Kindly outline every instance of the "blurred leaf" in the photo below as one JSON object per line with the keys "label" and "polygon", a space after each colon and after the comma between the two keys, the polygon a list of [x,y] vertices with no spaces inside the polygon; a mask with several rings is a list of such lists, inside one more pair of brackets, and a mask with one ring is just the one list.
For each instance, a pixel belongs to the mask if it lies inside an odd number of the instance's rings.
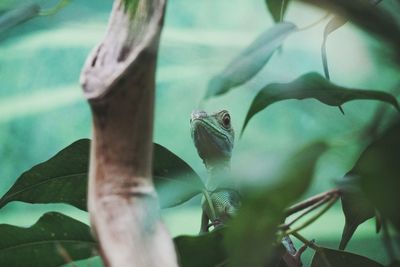
{"label": "blurred leaf", "polygon": [[345,223],[339,248],[340,250],[344,250],[347,244],[353,235],[358,226],[374,216],[375,212],[374,208],[364,194],[360,189],[358,185],[358,181],[354,181],[359,177],[355,177],[350,174],[348,174],[344,177],[344,181],[340,183],[339,187],[341,192],[341,200],[343,212],[345,216]]}
{"label": "blurred leaf", "polygon": [[400,267],[400,261],[398,260],[396,260],[392,262],[388,265],[386,266],[389,267]]}
{"label": "blurred leaf", "polygon": [[243,200],[243,204],[237,215],[233,220],[227,232],[225,243],[232,261],[232,266],[249,266],[256,267],[265,265],[273,254],[273,248],[272,244],[276,241],[277,226],[282,222],[284,215],[284,209],[291,204],[303,194],[309,188],[317,160],[327,148],[326,144],[318,142],[308,146],[294,155],[282,169],[278,184],[272,187],[267,187],[260,185],[252,189],[248,189]]}
{"label": "blurred leaf", "polygon": [[[181,267],[202,267],[229,266],[232,261],[228,258],[224,244],[224,235],[227,229],[221,228],[218,229],[206,234],[197,236],[180,236],[173,238]],[[286,252],[285,248],[281,245],[273,248],[273,256],[266,266],[287,267],[287,266],[282,257]]]}
{"label": "blurred leaf", "polygon": [[328,81],[319,74],[317,73],[308,73],[301,76],[295,80],[289,83],[273,83],[268,85],[261,89],[254,99],[246,116],[244,124],[242,128],[242,134],[251,118],[256,114],[270,105],[276,102],[289,99],[299,99],[314,98],[325,104],[332,106],[339,106],[346,102],[359,99],[378,100],[391,104],[400,112],[400,108],[398,102],[391,94],[384,92],[371,90],[351,89],[336,85]]}
{"label": "blurred leaf", "polygon": [[96,243],[92,238],[89,226],[62,214],[54,212],[44,214],[33,226],[27,228],[17,227],[12,225],[0,224],[0,266],[47,267],[60,266],[66,262],[65,254],[74,260],[82,259],[91,257],[96,249]]}
{"label": "blurred leaf", "polygon": [[70,0],[59,0],[57,4],[54,6],[48,9],[43,10],[43,8],[40,12],[39,15],[42,16],[50,16],[54,15],[61,10],[70,3]]}
{"label": "blurred leaf", "polygon": [[162,208],[172,207],[183,203],[195,196],[195,195],[200,194],[205,187],[199,176],[196,173],[188,164],[176,155],[161,145],[154,144],[153,177],[154,181],[160,200],[160,204]]}
{"label": "blurred leaf", "polygon": [[205,97],[206,98],[223,94],[227,92],[234,87],[238,86],[246,82],[258,73],[270,59],[274,53],[282,44],[288,35],[296,31],[297,27],[292,23],[288,23],[279,23],[270,28],[263,33],[252,43],[235,58],[225,68],[221,73],[215,76],[210,80]]}
{"label": "blurred leaf", "polygon": [[223,245],[224,233],[225,229],[219,229],[203,235],[197,236],[179,236],[173,239],[174,241],[180,264],[181,267],[204,267],[221,266],[225,266],[227,261],[227,257],[225,249]]}
{"label": "blurred leaf", "polygon": [[18,7],[15,8],[6,12],[0,16],[0,34],[9,29],[16,26],[17,25],[35,17],[39,14],[40,8],[37,4],[29,4],[31,5],[26,5]]}
{"label": "blurred leaf", "polygon": [[7,11],[0,15],[0,34],[7,30],[12,28],[22,23],[38,16],[43,16],[54,15],[68,4],[70,0],[59,0],[57,4],[53,7],[47,10],[41,10],[40,6],[37,4],[19,5],[21,6],[14,7],[10,10]]}
{"label": "blurred leaf", "polygon": [[[384,266],[370,259],[363,256],[352,253],[326,248],[321,248],[321,251],[317,251],[314,256],[312,260],[311,267],[381,267]],[[325,258],[327,261],[326,263]]]}
{"label": "blurred leaf", "polygon": [[93,257],[80,260],[74,260],[73,262],[67,263],[59,267],[103,267],[105,266],[100,256],[95,256]]}
{"label": "blurred leaf", "polygon": [[400,25],[396,22],[396,18],[390,13],[378,6],[371,5],[370,1],[362,0],[354,0],[350,1],[346,0],[301,0],[301,1],[315,5],[319,7],[327,9],[354,23],[359,26],[364,30],[369,32],[380,38],[390,45],[396,57],[397,63],[400,63],[400,50],[397,48],[400,47]]}
{"label": "blurred leaf", "polygon": [[[86,209],[87,178],[88,174],[90,139],[81,139],[62,150],[49,160],[35,166],[31,169],[21,175],[10,189],[0,200],[0,208],[12,201],[19,201],[31,203],[66,203],[74,206],[85,211]],[[154,144],[154,154],[153,167],[154,181],[160,198],[162,207],[169,207],[182,203],[201,192],[203,185],[198,175],[182,160],[170,151],[158,144]]]}
{"label": "blurred leaf", "polygon": [[397,203],[400,203],[400,196],[399,192],[400,184],[400,166],[399,162],[400,156],[400,119],[399,119],[378,138],[369,145],[361,155],[351,172],[360,177],[359,181],[361,188],[372,204],[379,210],[382,217],[389,219],[398,231],[400,231],[400,215]]}
{"label": "blurred leaf", "polygon": [[[342,26],[347,23],[348,20],[341,17],[337,15],[335,15],[327,24],[324,30],[322,46],[321,47],[322,58],[323,66],[325,76],[329,81],[330,79],[329,69],[328,67],[326,49],[326,43],[328,35]],[[375,5],[382,1],[383,0],[368,0],[371,4]]]}
{"label": "blurred leaf", "polygon": [[273,18],[275,22],[279,22],[282,21],[287,8],[288,4],[290,0],[265,0],[267,6],[269,11]]}
{"label": "blurred leaf", "polygon": [[90,141],[87,139],[82,139],[77,141],[65,148],[48,160],[35,166],[21,175],[14,184],[0,200],[0,208],[12,201],[20,201],[30,203],[66,203],[74,206],[82,210],[86,210],[87,176],[89,161],[89,151]]}
{"label": "blurred leaf", "polygon": [[326,43],[328,35],[346,23],[348,21],[338,16],[334,16],[327,24],[324,30],[322,46],[321,45],[322,60],[324,72],[326,79],[330,80],[329,68],[328,67],[326,49]]}

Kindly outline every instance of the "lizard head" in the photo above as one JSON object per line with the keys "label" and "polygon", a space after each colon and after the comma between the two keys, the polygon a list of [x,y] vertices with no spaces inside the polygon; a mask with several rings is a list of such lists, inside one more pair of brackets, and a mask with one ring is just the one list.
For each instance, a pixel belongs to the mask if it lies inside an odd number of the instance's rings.
{"label": "lizard head", "polygon": [[192,138],[199,155],[207,166],[216,163],[220,161],[225,162],[230,160],[234,142],[234,132],[231,125],[231,119],[228,111],[224,110],[209,115],[204,111],[194,111],[192,112],[190,121]]}

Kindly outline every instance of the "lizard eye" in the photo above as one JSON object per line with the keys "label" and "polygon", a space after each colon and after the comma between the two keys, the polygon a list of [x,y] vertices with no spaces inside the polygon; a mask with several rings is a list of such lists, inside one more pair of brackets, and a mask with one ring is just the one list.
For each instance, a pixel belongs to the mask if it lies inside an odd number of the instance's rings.
{"label": "lizard eye", "polygon": [[222,118],[223,125],[225,128],[229,128],[230,127],[230,123],[231,119],[229,114],[225,114],[223,117],[223,120]]}

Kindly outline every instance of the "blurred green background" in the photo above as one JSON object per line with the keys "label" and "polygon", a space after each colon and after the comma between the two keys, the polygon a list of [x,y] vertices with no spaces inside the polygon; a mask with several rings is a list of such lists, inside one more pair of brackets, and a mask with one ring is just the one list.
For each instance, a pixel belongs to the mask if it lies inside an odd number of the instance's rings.
{"label": "blurred green background", "polygon": [[[208,81],[260,33],[274,24],[262,0],[243,1],[237,0],[169,0],[161,42],[158,65],[154,140],[171,150],[187,162],[204,178],[206,173],[191,141],[189,125],[189,116],[192,110],[200,108],[210,112],[227,108],[231,113],[234,126],[238,133],[252,99],[260,88],[268,83],[290,81],[307,72],[314,71],[322,73],[320,50],[323,30],[327,20],[310,29],[290,35],[281,49],[252,81],[227,94],[207,101],[202,101]],[[71,0],[70,4],[53,16],[38,17],[0,34],[0,193],[4,194],[22,172],[47,159],[74,141],[91,136],[91,120],[90,111],[80,89],[79,78],[81,69],[89,52],[101,39],[105,31],[112,0],[83,1]],[[323,105],[315,100],[290,100],[275,104],[262,112],[252,120],[242,138],[236,141],[232,163],[234,170],[249,162],[254,163],[269,177],[291,153],[312,140],[328,139],[334,146],[319,162],[314,184],[307,195],[329,190],[349,170],[362,149],[358,133],[372,117],[378,104],[372,101],[355,101],[344,105],[345,117],[336,108]],[[347,23],[329,37],[327,48],[332,82],[349,87],[389,91],[400,80],[398,72],[378,50],[380,43]],[[88,222],[87,213],[62,205],[35,205],[12,203],[0,210],[0,222],[24,226],[32,225],[46,210],[60,210],[83,221]],[[199,197],[182,206],[163,211],[164,219],[173,236],[181,234],[195,234],[199,231],[200,215]],[[344,219],[338,203],[325,217],[304,231],[304,235],[320,244],[336,248],[340,240]],[[379,236],[374,234],[374,221],[362,225],[349,245],[349,249],[387,264],[385,251],[373,249],[381,246]],[[325,12],[292,0],[285,18],[300,27],[306,26],[324,16]],[[54,6],[55,0],[21,1],[1,0],[0,11],[32,2],[38,3],[44,8]]]}

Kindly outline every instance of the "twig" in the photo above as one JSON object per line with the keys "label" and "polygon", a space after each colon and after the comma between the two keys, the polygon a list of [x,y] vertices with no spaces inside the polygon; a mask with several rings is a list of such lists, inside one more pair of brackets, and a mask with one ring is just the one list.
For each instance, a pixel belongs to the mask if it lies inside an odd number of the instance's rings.
{"label": "twig", "polygon": [[314,251],[319,251],[321,249],[320,247],[316,245],[314,241],[311,241],[307,239],[297,232],[294,232],[290,235],[292,235],[304,244],[311,248],[312,249],[316,250]]}
{"label": "twig", "polygon": [[338,195],[334,195],[328,202],[328,204],[316,214],[308,220],[301,225],[296,228],[288,230],[285,234],[286,235],[293,234],[291,233],[297,232],[305,228],[311,224],[315,221],[321,216],[328,210],[329,210],[336,201],[338,199]]}
{"label": "twig", "polygon": [[293,232],[291,235],[298,239],[300,241],[304,244],[313,249],[320,255],[326,265],[326,266],[331,267],[333,267],[332,266],[328,260],[322,248],[316,245],[314,240],[311,241],[307,239],[297,232]]}
{"label": "twig", "polygon": [[306,210],[297,217],[290,222],[291,223],[286,223],[279,226],[279,228],[283,229],[283,230],[287,229],[300,219],[312,211],[316,209],[321,206],[327,202],[331,199],[331,195],[326,195],[325,197]]}
{"label": "twig", "polygon": [[314,205],[323,199],[327,196],[335,195],[339,195],[340,191],[336,188],[322,193],[305,200],[305,201],[299,203],[294,205],[294,206],[288,208],[285,212],[285,217],[289,217],[291,215],[307,208]]}

